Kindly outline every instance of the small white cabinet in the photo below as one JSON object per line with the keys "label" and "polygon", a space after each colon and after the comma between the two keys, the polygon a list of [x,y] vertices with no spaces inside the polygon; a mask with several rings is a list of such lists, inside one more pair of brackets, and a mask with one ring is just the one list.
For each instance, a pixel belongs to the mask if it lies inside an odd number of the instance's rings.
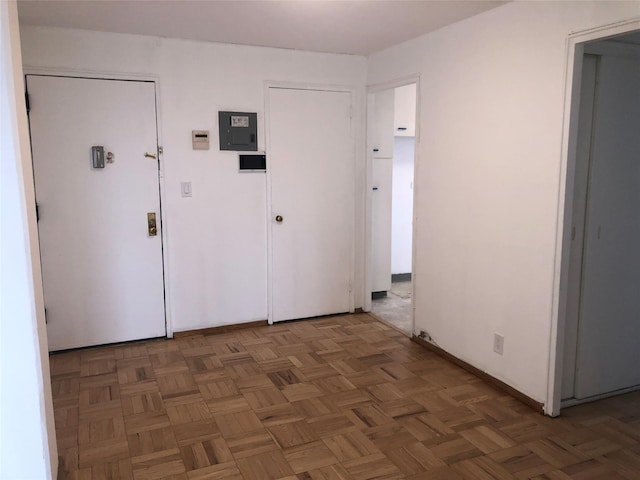
{"label": "small white cabinet", "polygon": [[415,136],[416,101],[416,84],[412,84],[401,87],[395,88],[394,111],[394,136]]}
{"label": "small white cabinet", "polygon": [[395,94],[394,89],[384,91],[374,94],[373,143],[372,141],[373,153],[373,158],[392,158],[393,154],[394,136],[394,126]]}

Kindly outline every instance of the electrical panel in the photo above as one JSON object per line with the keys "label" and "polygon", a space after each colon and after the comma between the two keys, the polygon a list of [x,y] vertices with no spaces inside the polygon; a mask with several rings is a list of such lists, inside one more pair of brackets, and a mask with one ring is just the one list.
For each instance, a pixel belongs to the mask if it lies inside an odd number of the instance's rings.
{"label": "electrical panel", "polygon": [[219,124],[220,150],[243,151],[257,151],[257,114],[255,113],[219,111]]}

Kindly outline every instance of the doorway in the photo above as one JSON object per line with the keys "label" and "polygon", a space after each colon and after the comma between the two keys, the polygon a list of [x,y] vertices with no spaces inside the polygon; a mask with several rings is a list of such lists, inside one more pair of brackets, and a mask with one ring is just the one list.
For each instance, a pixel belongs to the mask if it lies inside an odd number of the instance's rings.
{"label": "doorway", "polygon": [[637,160],[640,142],[637,132],[640,119],[640,38],[636,32],[585,44],[580,58],[582,67],[577,73],[580,79],[574,169],[568,177],[566,200],[568,212],[565,228],[568,255],[566,265],[567,283],[561,397],[563,407],[594,400],[640,388],[640,372],[636,367],[640,345],[640,295],[640,257],[637,246],[640,241],[640,164]]}
{"label": "doorway", "polygon": [[371,311],[374,315],[410,336],[413,332],[413,234],[414,174],[415,170],[416,138],[417,83],[413,82],[402,85],[371,92],[368,99],[369,118],[368,144],[371,157],[371,245],[370,270],[371,274],[370,291]]}
{"label": "doorway", "polygon": [[60,350],[156,337],[166,336],[156,103],[155,82],[71,77],[46,75],[26,75],[26,82],[29,98],[29,113],[47,330],[50,350]]}

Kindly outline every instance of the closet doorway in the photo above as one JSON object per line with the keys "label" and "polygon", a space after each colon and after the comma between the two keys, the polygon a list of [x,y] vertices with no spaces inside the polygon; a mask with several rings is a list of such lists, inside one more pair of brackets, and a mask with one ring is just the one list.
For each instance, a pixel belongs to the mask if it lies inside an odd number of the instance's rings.
{"label": "closet doorway", "polygon": [[575,165],[571,188],[567,190],[567,202],[571,202],[571,215],[568,276],[562,385],[562,407],[640,388],[640,372],[636,369],[640,347],[640,295],[640,257],[637,246],[640,241],[640,164],[637,159],[640,142],[637,132],[640,114],[640,35],[634,33],[585,44],[582,64]]}
{"label": "closet doorway", "polygon": [[416,148],[417,82],[380,89],[368,94],[368,143],[371,171],[370,192],[371,196],[370,277],[368,292],[371,304],[370,310],[374,315],[409,335],[413,333],[413,303],[412,299],[414,288],[413,263],[414,249],[413,241],[414,221],[414,183]]}

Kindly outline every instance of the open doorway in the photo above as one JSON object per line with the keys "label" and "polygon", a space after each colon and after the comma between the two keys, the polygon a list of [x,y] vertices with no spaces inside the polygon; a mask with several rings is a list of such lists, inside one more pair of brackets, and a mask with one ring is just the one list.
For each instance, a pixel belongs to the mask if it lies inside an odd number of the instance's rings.
{"label": "open doorway", "polygon": [[416,82],[377,91],[369,95],[369,144],[371,156],[371,244],[370,273],[371,312],[379,318],[410,335],[413,331],[413,310],[412,305],[413,283],[413,217],[416,138]]}
{"label": "open doorway", "polygon": [[576,53],[581,66],[575,73],[579,80],[580,88],[573,104],[577,112],[572,121],[576,122],[574,164],[568,167],[564,232],[563,266],[566,282],[565,296],[564,337],[562,352],[561,392],[562,407],[590,401],[640,388],[640,372],[637,368],[640,349],[640,250],[636,247],[640,242],[640,162],[637,154],[640,150],[640,137],[637,132],[640,125],[640,33],[631,33],[587,43]]}

